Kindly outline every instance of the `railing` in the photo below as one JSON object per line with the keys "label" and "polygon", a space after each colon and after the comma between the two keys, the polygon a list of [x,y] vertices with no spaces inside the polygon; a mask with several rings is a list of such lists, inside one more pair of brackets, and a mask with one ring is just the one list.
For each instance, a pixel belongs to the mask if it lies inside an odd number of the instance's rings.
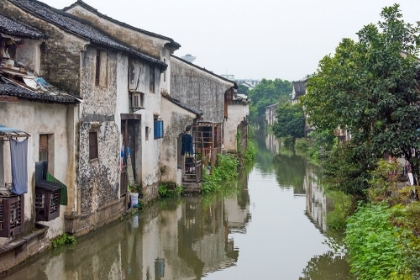
{"label": "railing", "polygon": [[202,164],[201,160],[197,160],[195,164],[196,180],[197,183],[201,181],[202,179]]}

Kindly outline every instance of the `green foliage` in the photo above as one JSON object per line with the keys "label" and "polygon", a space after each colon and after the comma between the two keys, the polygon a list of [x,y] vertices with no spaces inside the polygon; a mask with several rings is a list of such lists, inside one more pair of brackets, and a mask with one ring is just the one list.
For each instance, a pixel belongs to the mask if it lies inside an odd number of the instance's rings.
{"label": "green foliage", "polygon": [[332,199],[334,203],[334,208],[332,212],[327,213],[327,222],[328,228],[337,231],[341,231],[345,230],[347,222],[347,218],[353,213],[353,204],[352,197],[340,191],[329,191],[326,195]]}
{"label": "green foliage", "polygon": [[327,153],[333,150],[334,146],[338,145],[337,144],[337,139],[338,138],[333,135],[333,131],[329,130],[325,130],[317,129],[309,133],[308,138],[309,144],[308,153],[311,158],[317,160],[319,159]]}
{"label": "green foliage", "polygon": [[247,144],[247,148],[244,154],[243,153],[244,161],[245,165],[248,165],[254,162],[256,158],[256,149],[255,144],[253,140],[249,139]]}
{"label": "green foliage", "polygon": [[291,136],[286,136],[284,137],[283,138],[283,143],[286,149],[290,150],[294,150],[294,145],[295,139]]}
{"label": "green foliage", "polygon": [[174,188],[168,188],[170,187],[166,184],[160,184],[158,190],[158,194],[160,198],[171,197],[179,197],[183,191],[183,187],[181,186],[177,186]]}
{"label": "green foliage", "polygon": [[240,84],[239,86],[238,84],[238,91],[245,92],[243,93],[248,94],[249,90],[248,87],[247,87],[244,85]]}
{"label": "green foliage", "polygon": [[398,213],[398,208],[390,208],[385,204],[372,204],[364,205],[360,204],[357,212],[352,216],[348,220],[345,240],[351,261],[351,270],[357,279],[412,279],[411,274],[411,270],[408,261],[409,253],[411,247],[410,242],[412,238],[412,234],[407,230],[393,225],[392,221]]}
{"label": "green foliage", "polygon": [[76,244],[76,242],[77,242],[75,237],[67,234],[68,233],[63,233],[63,234],[59,236],[52,239],[51,242],[53,248],[57,248],[65,245],[72,244]]}
{"label": "green foliage", "polygon": [[368,187],[368,182],[370,178],[370,171],[376,169],[376,159],[372,157],[369,148],[365,146],[357,146],[350,142],[350,143],[343,144],[335,148],[323,163],[325,182],[331,190],[337,190],[364,199],[366,194],[366,190]]}
{"label": "green foliage", "polygon": [[203,183],[201,191],[204,193],[219,192],[223,190],[224,184],[229,183],[235,181],[238,175],[238,171],[237,170],[238,166],[238,162],[236,158],[232,155],[227,155],[217,154],[217,166],[213,168],[211,176],[203,172]]}
{"label": "green foliage", "polygon": [[296,140],[295,144],[295,148],[297,152],[298,151],[302,153],[306,153],[308,150],[308,141],[304,138]]}
{"label": "green foliage", "polygon": [[280,101],[280,99],[285,100],[291,100],[289,95],[292,91],[292,84],[288,81],[279,79],[271,80],[262,79],[260,83],[254,88],[248,92],[248,95],[251,99],[250,114],[250,118],[253,122],[264,119],[265,113],[265,107]]}
{"label": "green foliage", "polygon": [[380,201],[386,199],[390,195],[392,191],[397,192],[397,176],[399,175],[401,167],[397,161],[391,160],[391,161],[380,159],[377,163],[377,168],[371,171],[370,172],[370,179],[368,180],[369,188],[367,191],[368,195],[368,199],[371,201]]}
{"label": "green foliage", "polygon": [[417,101],[419,96],[419,90],[417,81],[419,73],[419,63],[417,57],[420,47],[420,21],[413,25],[404,22],[398,4],[382,9],[381,15],[382,19],[377,26],[373,24],[368,24],[356,34],[360,37],[358,42],[348,39],[343,39],[336,49],[334,56],[326,56],[319,62],[319,68],[313,77],[309,79],[307,85],[308,93],[300,99],[311,124],[318,129],[331,131],[337,127],[346,128],[352,133],[352,141],[355,146],[366,146],[369,154],[379,158],[387,151],[391,151],[395,156],[404,156],[410,163],[413,168],[413,173],[418,173],[420,160],[414,156],[420,152],[420,143],[417,130],[420,122],[420,105]]}
{"label": "green foliage", "polygon": [[279,104],[279,106],[276,112],[277,120],[273,125],[273,131],[277,138],[292,136],[294,139],[304,137],[304,132],[305,120],[303,111],[301,107],[297,104],[293,104],[290,102],[284,102]]}

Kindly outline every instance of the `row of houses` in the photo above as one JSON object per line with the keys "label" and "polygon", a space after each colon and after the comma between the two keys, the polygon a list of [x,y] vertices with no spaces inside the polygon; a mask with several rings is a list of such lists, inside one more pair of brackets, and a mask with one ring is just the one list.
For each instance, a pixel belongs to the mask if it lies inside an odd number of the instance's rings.
{"label": "row of houses", "polygon": [[117,219],[127,211],[129,186],[139,188],[143,200],[149,201],[157,198],[159,185],[163,183],[196,188],[200,187],[202,166],[209,171],[216,163],[216,155],[223,152],[237,153],[245,148],[246,141],[237,141],[237,135],[247,138],[248,97],[236,95],[237,83],[173,55],[182,46],[171,38],[134,27],[106,16],[81,0],[61,10],[35,0],[5,0],[0,2],[0,263],[0,272],[6,271],[27,258],[48,247],[51,239],[65,232],[78,236],[85,234]]}

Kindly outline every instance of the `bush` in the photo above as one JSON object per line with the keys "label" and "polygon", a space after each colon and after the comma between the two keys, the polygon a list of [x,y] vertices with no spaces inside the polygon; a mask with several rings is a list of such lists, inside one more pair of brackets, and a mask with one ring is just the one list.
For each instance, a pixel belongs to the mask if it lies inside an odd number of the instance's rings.
{"label": "bush", "polygon": [[352,214],[353,210],[353,206],[352,197],[340,191],[331,191],[327,193],[327,197],[331,197],[334,203],[334,210],[327,214],[327,222],[328,228],[336,231],[340,231],[345,230],[348,217]]}
{"label": "bush", "polygon": [[76,241],[75,237],[67,234],[68,233],[63,233],[63,234],[52,239],[51,242],[53,248],[57,248],[65,245],[72,244],[76,244],[77,241]]}
{"label": "bush", "polygon": [[394,217],[395,211],[386,204],[383,203],[379,204],[370,204],[366,205],[360,204],[357,212],[352,216],[348,220],[345,240],[351,261],[351,270],[358,279],[411,279],[411,272],[407,261],[407,256],[410,232],[404,229],[394,226],[390,219]]}
{"label": "bush", "polygon": [[295,149],[298,151],[306,153],[308,150],[308,143],[306,139],[302,138],[303,139],[297,139],[295,145]]}
{"label": "bush", "polygon": [[203,172],[203,185],[201,191],[204,193],[216,192],[220,191],[225,183],[231,182],[237,179],[238,173],[237,169],[238,167],[238,161],[234,156],[230,155],[226,155],[218,154],[217,159],[218,164],[212,171],[211,176]]}
{"label": "bush", "polygon": [[167,184],[160,184],[158,190],[158,194],[160,198],[169,197],[179,197],[181,194],[183,190],[183,187],[181,186],[176,186],[175,188],[171,189],[169,188]]}
{"label": "bush", "polygon": [[255,143],[251,140],[249,140],[248,143],[247,148],[244,154],[244,161],[245,165],[251,164],[251,163],[255,161],[256,157],[256,150]]}

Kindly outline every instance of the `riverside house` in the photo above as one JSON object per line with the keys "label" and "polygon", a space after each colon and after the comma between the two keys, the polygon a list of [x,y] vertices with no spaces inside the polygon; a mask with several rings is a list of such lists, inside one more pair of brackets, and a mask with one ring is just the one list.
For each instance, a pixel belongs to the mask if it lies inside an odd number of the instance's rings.
{"label": "riverside house", "polygon": [[[126,197],[128,179],[134,184],[141,186],[144,199],[150,200],[157,196],[157,191],[160,179],[159,161],[163,132],[162,122],[159,118],[160,110],[160,75],[168,67],[165,63],[117,41],[110,36],[97,29],[86,21],[37,1],[19,1],[12,0],[3,2],[2,10],[49,34],[49,39],[41,45],[41,73],[52,83],[60,86],[76,97],[82,99],[75,117],[78,138],[75,145],[76,163],[74,184],[68,189],[69,199],[65,216],[65,231],[77,235],[84,234],[120,217],[126,208]],[[133,96],[139,92],[143,94],[135,103]],[[144,164],[144,158],[148,158],[148,165]]]}
{"label": "riverside house", "polygon": [[[176,56],[172,55],[170,60],[171,68],[171,96],[177,99],[181,102],[202,111],[203,115],[192,127],[191,131],[194,148],[194,154],[188,161],[193,166],[200,162],[205,165],[205,168],[209,173],[216,163],[217,155],[225,151],[223,143],[224,121],[229,119],[228,104],[232,103],[237,87],[236,83]],[[196,187],[194,176],[184,176],[183,185],[187,187]]]}
{"label": "riverside house", "polygon": [[4,15],[1,9],[0,18],[0,185],[0,273],[11,268],[36,253],[48,248],[50,239],[64,232],[64,215],[67,208],[67,188],[74,188],[75,162],[76,122],[77,110],[80,99],[64,90],[49,84],[48,77],[42,78],[45,73],[45,63],[41,49],[44,43],[49,40],[45,32]]}

